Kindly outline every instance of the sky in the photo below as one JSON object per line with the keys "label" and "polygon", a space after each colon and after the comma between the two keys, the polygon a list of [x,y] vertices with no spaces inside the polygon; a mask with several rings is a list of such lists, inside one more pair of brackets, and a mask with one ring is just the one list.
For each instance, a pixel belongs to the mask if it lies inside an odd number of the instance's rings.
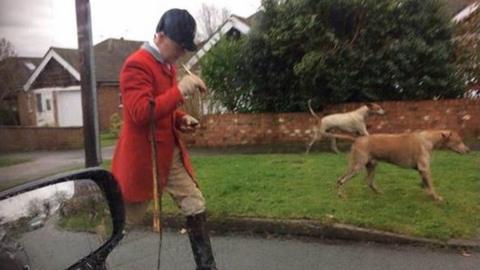
{"label": "sky", "polygon": [[[47,51],[49,47],[77,48],[77,35],[75,5],[75,0],[0,0],[0,38],[6,38],[13,46],[17,56],[34,57],[42,57]],[[179,8],[186,9],[197,19],[202,3],[213,5],[219,9],[226,8],[232,13],[243,17],[247,17],[256,12],[260,6],[261,0],[178,0],[172,1],[150,0],[90,0],[91,10],[93,45],[109,38],[123,38],[133,40],[148,40],[153,37],[154,30],[163,12],[171,8]]]}

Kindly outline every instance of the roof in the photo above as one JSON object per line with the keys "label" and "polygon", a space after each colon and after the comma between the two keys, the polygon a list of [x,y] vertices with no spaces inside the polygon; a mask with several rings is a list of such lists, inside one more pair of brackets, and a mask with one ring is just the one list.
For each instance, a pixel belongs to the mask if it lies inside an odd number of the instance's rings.
{"label": "roof", "polygon": [[124,62],[129,55],[141,47],[144,42],[140,41],[136,41],[120,39],[108,39],[104,41],[99,43],[94,46],[95,60],[96,78],[97,82],[119,82],[119,74]]}
{"label": "roof", "polygon": [[[137,49],[140,48],[143,43],[142,41],[137,41],[109,38],[93,46],[95,61],[95,73],[97,82],[115,82],[119,80],[119,73],[126,58]],[[80,67],[79,62],[79,51],[76,49],[69,49],[52,47],[51,49],[57,53],[66,61],[70,64],[78,71]]]}
{"label": "roof", "polygon": [[54,51],[60,56],[73,67],[77,70],[78,70],[80,65],[79,62],[79,57],[78,53],[79,53],[77,49],[70,49],[64,48],[52,47],[49,49]]}
{"label": "roof", "polygon": [[0,89],[9,90],[13,90],[17,91],[22,88],[23,85],[34,71],[40,62],[42,58],[24,57],[9,57],[1,61],[0,68]]}
{"label": "roof", "polygon": [[[120,39],[107,39],[93,46],[95,61],[95,76],[97,82],[119,82],[119,74],[125,60],[128,56],[139,48],[144,43],[141,41],[136,41]],[[65,48],[51,47],[47,52],[34,72],[24,82],[24,89],[28,90],[39,75],[51,59],[54,59],[58,62],[78,80],[80,79],[79,70],[80,66],[79,57],[79,50]]]}
{"label": "roof", "polygon": [[472,1],[474,2],[466,6],[454,15],[452,19],[453,22],[458,23],[466,20],[479,9],[480,5],[480,1]]}
{"label": "roof", "polygon": [[[97,82],[115,82],[119,80],[119,73],[126,58],[144,43],[141,41],[137,41],[109,38],[93,46],[95,61],[95,73]],[[51,48],[69,63],[78,71],[79,69],[79,52],[75,49]]]}
{"label": "roof", "polygon": [[248,18],[244,18],[233,14],[204,42],[202,46],[198,46],[199,48],[190,58],[186,64],[187,67],[191,68],[196,65],[200,58],[202,58],[220,39],[224,35],[228,33],[233,29],[237,30],[242,34],[246,34],[250,31],[251,25],[255,17],[260,12],[258,12]]}
{"label": "roof", "polygon": [[263,13],[263,11],[257,11],[257,12],[253,14],[246,19],[247,23],[251,26],[253,26],[257,21]]}
{"label": "roof", "polygon": [[447,12],[453,17],[468,6],[478,1],[479,0],[446,0],[445,2],[446,4]]}

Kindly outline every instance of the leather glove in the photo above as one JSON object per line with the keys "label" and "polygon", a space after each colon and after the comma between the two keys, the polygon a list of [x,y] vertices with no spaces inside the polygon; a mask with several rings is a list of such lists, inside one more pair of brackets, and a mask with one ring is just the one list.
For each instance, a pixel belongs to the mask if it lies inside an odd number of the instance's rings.
{"label": "leather glove", "polygon": [[190,133],[195,131],[199,126],[199,121],[193,117],[189,115],[184,115],[180,120],[180,125],[179,127],[180,131],[187,133]]}
{"label": "leather glove", "polygon": [[206,86],[204,82],[197,76],[192,74],[189,74],[184,76],[178,84],[178,87],[183,97],[190,96],[194,94],[196,90],[200,91],[202,93],[206,92],[207,87]]}

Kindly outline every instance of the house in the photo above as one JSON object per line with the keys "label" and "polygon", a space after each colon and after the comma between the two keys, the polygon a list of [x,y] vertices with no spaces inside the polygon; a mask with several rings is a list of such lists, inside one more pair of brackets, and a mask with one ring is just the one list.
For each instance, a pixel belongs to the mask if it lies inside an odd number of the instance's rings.
{"label": "house", "polygon": [[21,119],[19,114],[18,97],[19,92],[22,88],[25,82],[34,71],[42,58],[12,57],[4,58],[0,63],[0,100],[1,104],[0,108],[2,115],[0,118],[0,125],[20,125]]}
{"label": "house", "polygon": [[480,2],[474,2],[463,9],[459,12],[453,17],[452,21],[456,23],[459,23],[465,20],[466,20],[479,9],[480,5]]}
{"label": "house", "polygon": [[[80,92],[79,53],[77,49],[71,49],[51,47],[47,52],[23,86],[23,90],[19,97],[19,112],[22,125],[61,127],[83,126],[81,96]],[[143,42],[120,39],[108,39],[97,44],[93,48],[95,59],[95,72],[98,100],[100,129],[105,130],[109,128],[110,118],[113,114],[120,112],[121,103],[119,93],[119,74],[124,61],[129,55],[140,47]]]}
{"label": "house", "polygon": [[258,12],[246,18],[244,18],[236,15],[232,15],[203,43],[196,52],[187,62],[186,65],[189,68],[195,69],[198,62],[223,36],[231,36],[236,37],[248,34],[255,20],[259,16],[260,12]]}
{"label": "house", "polygon": [[[455,25],[454,39],[456,47],[456,54],[459,59],[468,59],[467,64],[463,64],[459,67],[468,74],[467,80],[468,90],[465,94],[465,97],[471,99],[480,99],[480,65],[477,63],[480,63],[480,0],[472,0],[468,1],[464,0],[463,3],[462,8],[453,16],[452,21]],[[457,2],[452,0],[451,0],[451,2]]]}

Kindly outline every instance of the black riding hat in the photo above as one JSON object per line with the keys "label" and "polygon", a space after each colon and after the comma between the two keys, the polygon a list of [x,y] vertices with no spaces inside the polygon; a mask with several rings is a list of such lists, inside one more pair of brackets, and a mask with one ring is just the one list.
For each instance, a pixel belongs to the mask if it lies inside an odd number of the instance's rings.
{"label": "black riding hat", "polygon": [[170,9],[163,14],[156,28],[156,33],[162,32],[168,37],[174,41],[185,49],[191,51],[195,51],[197,47],[194,42],[195,35],[196,31],[196,23],[194,19],[190,13],[186,10],[178,9]]}

